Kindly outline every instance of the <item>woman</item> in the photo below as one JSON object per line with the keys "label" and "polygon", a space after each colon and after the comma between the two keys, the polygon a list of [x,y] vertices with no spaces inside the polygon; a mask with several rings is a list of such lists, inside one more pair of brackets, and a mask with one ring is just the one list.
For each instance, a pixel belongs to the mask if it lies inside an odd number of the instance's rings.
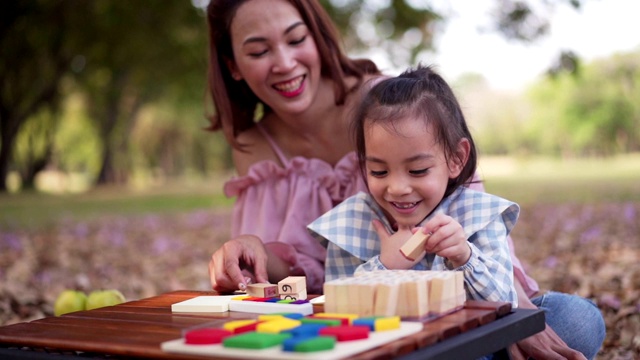
{"label": "woman", "polygon": [[[248,278],[254,282],[276,281],[290,275],[306,275],[309,293],[320,293],[324,275],[325,247],[312,239],[305,229],[308,224],[349,196],[366,189],[359,173],[354,144],[349,136],[349,119],[364,84],[380,75],[372,61],[349,59],[344,53],[336,30],[329,17],[316,0],[211,0],[208,10],[210,42],[209,82],[216,114],[212,119],[212,130],[222,130],[233,149],[233,157],[238,177],[225,184],[225,194],[237,197],[233,215],[232,238],[213,254],[209,266],[212,288],[218,291],[227,291],[245,287]],[[579,352],[572,350],[549,327],[546,331],[517,344],[523,352],[537,358],[560,354],[568,358],[581,358]],[[573,345],[590,356],[595,355],[604,337],[604,327],[600,316],[600,322],[592,327],[579,324],[566,332],[579,336],[586,345]],[[513,257],[520,306],[534,306],[527,296],[536,292],[536,283],[525,275],[518,260]],[[582,318],[583,314],[599,316],[599,310],[588,305],[585,299],[567,296],[577,300],[567,315]]]}
{"label": "woman", "polygon": [[[349,114],[363,82],[379,74],[376,66],[368,60],[353,61],[342,53],[336,30],[327,15],[317,2],[255,0],[251,1],[212,1],[208,9],[211,38],[211,56],[209,80],[217,113],[212,122],[212,129],[221,128],[234,149],[233,158],[239,177],[226,184],[225,193],[238,197],[234,211],[233,238],[214,254],[211,265],[212,283],[215,290],[238,289],[246,284],[245,277],[255,277],[252,281],[276,281],[288,275],[306,275],[310,293],[321,291],[324,278],[324,264],[325,249],[307,234],[306,225],[344,199],[365,188],[357,171],[357,162],[348,132]],[[254,119],[259,101],[262,106],[262,116],[257,125]],[[252,270],[242,276],[239,266]]]}

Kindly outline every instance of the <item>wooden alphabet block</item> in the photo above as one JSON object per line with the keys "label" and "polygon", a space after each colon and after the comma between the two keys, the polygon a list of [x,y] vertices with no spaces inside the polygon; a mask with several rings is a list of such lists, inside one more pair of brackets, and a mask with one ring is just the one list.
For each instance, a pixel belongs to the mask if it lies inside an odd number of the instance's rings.
{"label": "wooden alphabet block", "polygon": [[248,295],[254,297],[268,298],[273,297],[278,297],[278,285],[274,284],[260,283],[254,284],[248,284],[246,290]]}
{"label": "wooden alphabet block", "polygon": [[278,288],[279,294],[296,294],[306,290],[306,277],[302,276],[290,276],[278,282]]}
{"label": "wooden alphabet block", "polygon": [[291,300],[303,300],[307,299],[307,294],[306,289],[302,291],[297,293],[282,293],[279,295],[280,299]]}
{"label": "wooden alphabet block", "polygon": [[400,252],[409,260],[413,261],[419,258],[421,254],[423,254],[425,250],[424,249],[425,244],[431,234],[424,234],[423,229],[419,229],[416,233],[411,236],[400,249]]}

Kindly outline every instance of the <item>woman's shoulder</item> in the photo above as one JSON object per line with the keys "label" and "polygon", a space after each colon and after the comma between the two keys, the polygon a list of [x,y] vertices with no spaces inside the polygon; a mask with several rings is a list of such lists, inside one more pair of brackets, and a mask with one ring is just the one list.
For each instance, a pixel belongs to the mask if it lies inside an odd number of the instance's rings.
{"label": "woman's shoulder", "polygon": [[262,132],[258,129],[257,125],[244,131],[238,135],[237,140],[243,146],[240,148],[233,148],[232,153],[234,164],[238,175],[242,176],[247,174],[253,165],[263,161],[270,160],[278,163],[279,159]]}

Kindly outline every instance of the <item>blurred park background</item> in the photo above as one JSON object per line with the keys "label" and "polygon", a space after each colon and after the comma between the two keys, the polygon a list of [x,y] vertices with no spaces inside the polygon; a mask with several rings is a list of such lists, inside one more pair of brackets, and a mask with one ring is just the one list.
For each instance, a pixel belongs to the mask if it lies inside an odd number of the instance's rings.
{"label": "blurred park background", "polygon": [[[209,256],[228,236],[232,200],[222,196],[222,183],[233,175],[229,149],[221,134],[208,132],[206,116],[214,111],[206,95],[207,34],[203,0],[138,1],[92,0],[19,0],[0,3],[0,325],[51,316],[54,299],[64,289],[118,288],[130,300],[178,289],[209,289],[207,266]],[[469,72],[447,78],[458,94],[481,152],[480,167],[488,191],[521,203],[523,212],[513,235],[519,256],[543,289],[577,293],[596,302],[607,321],[607,338],[598,359],[632,359],[640,357],[640,98],[640,38],[626,50],[587,60],[567,44],[535,79],[515,89],[496,89],[483,72]],[[438,0],[327,0],[322,1],[344,34],[345,47],[355,56],[372,56],[390,74],[416,62],[431,63],[442,56],[438,42],[452,16]],[[480,32],[489,33],[521,46],[532,46],[550,36],[550,22],[555,12],[570,10],[578,15],[593,2],[608,3],[604,0],[488,0],[484,15],[490,20]],[[596,23],[603,37],[608,36],[606,26]],[[640,29],[634,22],[627,31],[637,34]]]}

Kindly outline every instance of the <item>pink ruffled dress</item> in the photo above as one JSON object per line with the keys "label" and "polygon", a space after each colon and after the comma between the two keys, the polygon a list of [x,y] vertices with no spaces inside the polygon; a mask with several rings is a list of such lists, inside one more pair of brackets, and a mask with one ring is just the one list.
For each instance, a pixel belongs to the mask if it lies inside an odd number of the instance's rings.
{"label": "pink ruffled dress", "polygon": [[[347,198],[361,191],[368,191],[361,176],[355,152],[348,153],[334,167],[322,160],[299,157],[288,159],[267,132],[258,124],[258,128],[269,143],[283,165],[270,161],[261,161],[251,166],[247,175],[234,178],[225,183],[224,188],[225,195],[229,197],[237,197],[233,210],[233,218],[231,236],[236,237],[243,234],[252,234],[262,239],[266,247],[290,265],[292,275],[306,275],[307,289],[308,293],[321,294],[324,280],[324,265],[326,253],[326,244],[319,243],[308,232],[306,226]],[[537,293],[538,287],[534,280],[526,275],[519,260],[515,256],[510,237],[509,246],[511,250],[516,277],[520,280],[528,294]]]}
{"label": "pink ruffled dress", "polygon": [[324,266],[326,251],[324,244],[318,243],[308,232],[306,226],[344,200],[360,191],[366,191],[366,187],[361,177],[356,154],[352,152],[343,157],[334,167],[322,160],[299,157],[287,159],[275,142],[259,124],[259,129],[268,141],[281,162],[283,166],[271,161],[262,161],[251,166],[247,175],[232,179],[223,185],[225,194],[230,197],[237,196],[233,211],[232,238],[245,233],[258,236],[269,249],[289,264],[293,274],[306,276],[307,288],[309,293],[321,294],[324,280]]}

